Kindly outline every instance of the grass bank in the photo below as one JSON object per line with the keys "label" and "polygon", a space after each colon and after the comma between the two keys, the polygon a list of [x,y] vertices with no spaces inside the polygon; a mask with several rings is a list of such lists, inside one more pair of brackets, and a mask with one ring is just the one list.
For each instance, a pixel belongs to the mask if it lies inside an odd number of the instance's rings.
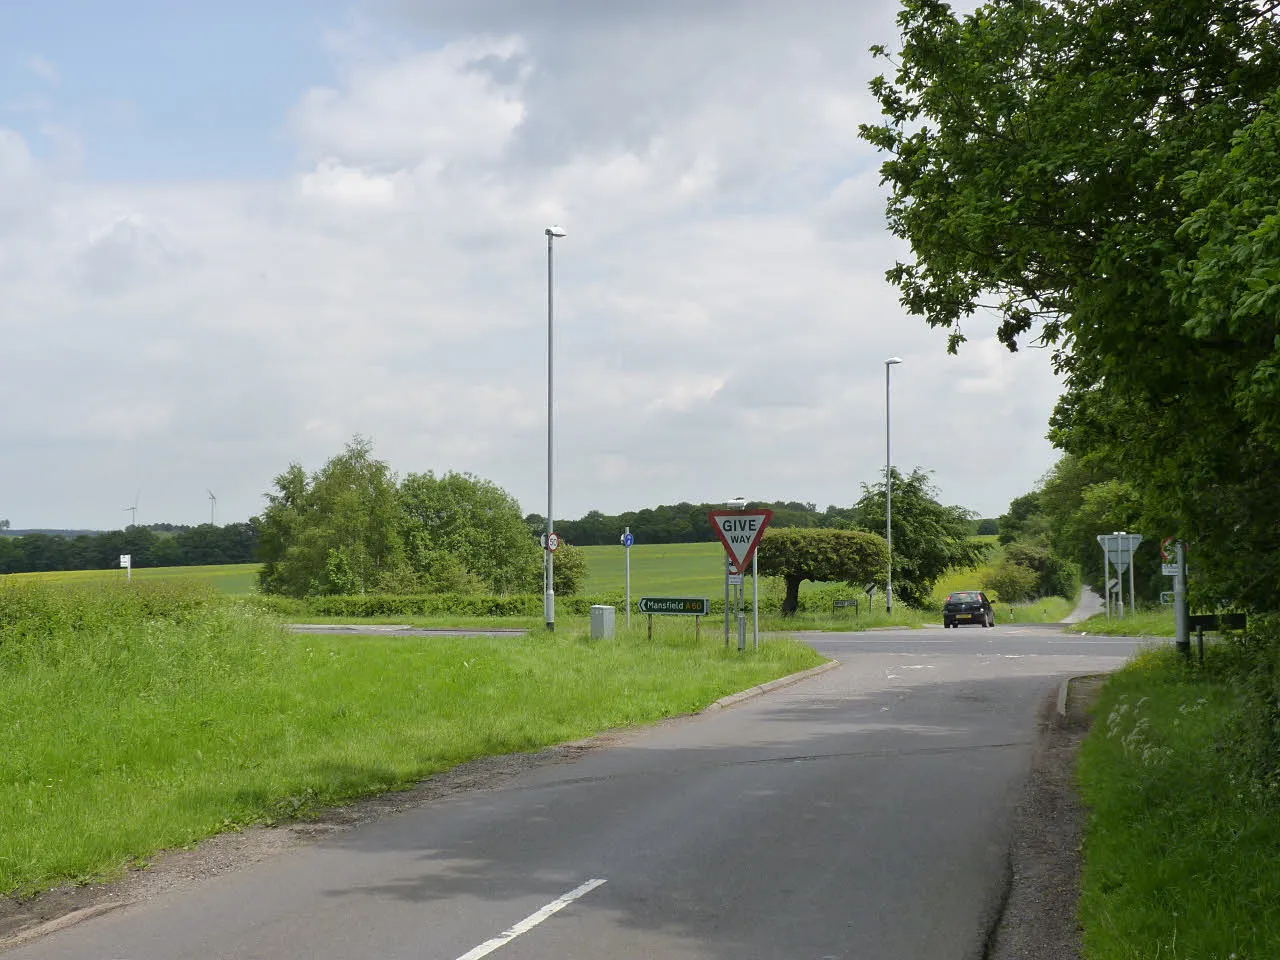
{"label": "grass bank", "polygon": [[532,750],[613,727],[641,724],[699,709],[723,695],[817,664],[822,659],[806,646],[777,639],[746,655],[724,650],[714,630],[695,643],[692,623],[667,622],[650,643],[639,624],[612,642],[590,642],[581,631],[535,632],[524,638],[354,638],[287,635],[274,619],[242,604],[227,603],[207,588],[141,582],[76,588],[59,583],[0,583],[0,858],[0,893],[31,891],[63,880],[99,878],[164,848],[179,846],[242,824],[302,815],[312,808],[398,787],[482,755]]}
{"label": "grass bank", "polygon": [[1170,647],[1147,650],[1107,682],[1095,707],[1095,724],[1083,747],[1078,773],[1083,797],[1090,810],[1084,853],[1084,881],[1080,912],[1088,960],[1128,960],[1139,957],[1258,960],[1280,956],[1280,782],[1277,772],[1274,735],[1265,729],[1275,721],[1275,693],[1269,694],[1268,717],[1252,713],[1258,701],[1248,697],[1238,677],[1256,667],[1256,656],[1222,641],[1210,645],[1205,669],[1186,664]]}
{"label": "grass bank", "polygon": [[1109,618],[1104,614],[1097,614],[1085,620],[1067,627],[1068,632],[1100,635],[1170,637],[1175,635],[1174,611],[1171,607],[1140,611],[1123,617],[1115,616]]}

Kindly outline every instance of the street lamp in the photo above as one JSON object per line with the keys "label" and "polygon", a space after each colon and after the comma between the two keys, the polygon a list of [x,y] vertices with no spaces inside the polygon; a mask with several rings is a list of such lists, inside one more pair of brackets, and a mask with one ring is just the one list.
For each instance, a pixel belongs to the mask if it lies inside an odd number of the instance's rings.
{"label": "street lamp", "polygon": [[553,573],[554,568],[552,544],[553,526],[553,402],[554,392],[553,311],[553,242],[555,238],[566,236],[565,231],[557,225],[547,226],[544,232],[547,238],[547,297],[548,341],[547,370],[548,374],[547,399],[547,535],[544,547],[544,616],[547,631],[555,632],[555,603]]}
{"label": "street lamp", "polygon": [[893,598],[892,589],[892,542],[891,519],[891,458],[890,435],[890,367],[902,363],[901,357],[890,357],[885,362],[886,390],[886,536],[888,547],[888,563],[886,587],[886,605],[887,613],[891,614]]}

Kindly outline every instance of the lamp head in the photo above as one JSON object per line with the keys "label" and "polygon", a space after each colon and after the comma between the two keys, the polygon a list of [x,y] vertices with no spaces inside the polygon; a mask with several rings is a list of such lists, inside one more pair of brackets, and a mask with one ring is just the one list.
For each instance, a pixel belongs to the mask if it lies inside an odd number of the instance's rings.
{"label": "lamp head", "polygon": [[745,510],[747,502],[744,498],[738,497],[739,498],[734,498],[726,502],[726,506],[728,509],[741,510]]}
{"label": "lamp head", "polygon": [[546,236],[560,238],[565,236],[566,232],[561,226],[552,224],[545,229]]}
{"label": "lamp head", "polygon": [[903,362],[901,358],[897,357],[889,357],[885,362],[886,366],[899,364]]}

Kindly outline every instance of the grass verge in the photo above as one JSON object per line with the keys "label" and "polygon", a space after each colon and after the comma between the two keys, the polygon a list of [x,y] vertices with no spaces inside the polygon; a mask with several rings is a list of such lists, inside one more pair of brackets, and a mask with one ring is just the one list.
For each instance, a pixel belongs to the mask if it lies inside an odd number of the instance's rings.
{"label": "grass verge", "polygon": [[727,649],[710,629],[695,643],[692,623],[666,621],[650,642],[639,625],[610,642],[591,642],[580,629],[502,638],[362,638],[288,635],[269,616],[198,591],[188,594],[169,585],[102,585],[91,590],[52,584],[2,584],[0,591],[0,892],[20,895],[66,880],[100,878],[154,853],[248,823],[291,817],[357,796],[397,788],[475,757],[534,749],[619,726],[645,723],[699,709],[720,697],[823,662],[808,646],[775,639],[744,655]]}
{"label": "grass verge", "polygon": [[1083,747],[1078,772],[1083,797],[1091,812],[1086,834],[1081,920],[1089,960],[1129,960],[1140,957],[1258,960],[1280,956],[1280,806],[1277,784],[1259,780],[1247,749],[1241,749],[1245,702],[1238,686],[1227,683],[1215,665],[1230,657],[1226,644],[1213,643],[1204,672],[1184,663],[1169,647],[1147,650],[1107,682],[1094,709],[1095,724]]}
{"label": "grass verge", "polygon": [[1097,614],[1085,620],[1068,626],[1068,632],[1102,635],[1170,637],[1175,635],[1174,610],[1170,607],[1163,609],[1140,611],[1135,614],[1109,618],[1104,614]]}

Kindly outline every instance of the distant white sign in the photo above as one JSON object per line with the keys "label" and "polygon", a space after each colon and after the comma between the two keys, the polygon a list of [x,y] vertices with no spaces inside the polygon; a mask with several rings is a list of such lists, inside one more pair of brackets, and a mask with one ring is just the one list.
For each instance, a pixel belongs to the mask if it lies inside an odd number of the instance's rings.
{"label": "distant white sign", "polygon": [[1177,576],[1178,572],[1178,567],[1177,563],[1162,563],[1162,574],[1168,576]]}
{"label": "distant white sign", "polygon": [[131,568],[131,555],[126,554],[124,555],[120,555],[119,564],[121,568]]}

